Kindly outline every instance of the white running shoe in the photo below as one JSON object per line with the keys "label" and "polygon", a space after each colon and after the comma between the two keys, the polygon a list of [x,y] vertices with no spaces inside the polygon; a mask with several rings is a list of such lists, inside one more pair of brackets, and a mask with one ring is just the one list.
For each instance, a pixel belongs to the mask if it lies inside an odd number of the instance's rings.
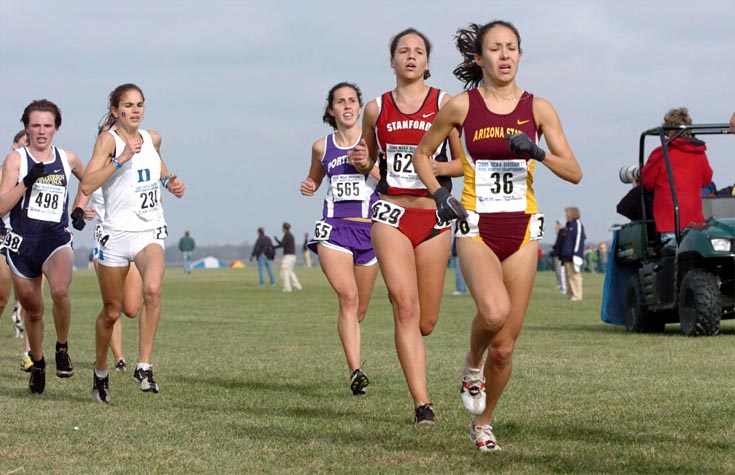
{"label": "white running shoe", "polygon": [[482,414],[486,406],[486,400],[485,379],[482,372],[475,371],[471,371],[465,362],[464,373],[462,379],[462,385],[460,394],[462,402],[465,407],[471,414],[476,415]]}
{"label": "white running shoe", "polygon": [[488,452],[501,451],[502,449],[498,444],[492,430],[494,429],[489,424],[481,426],[475,426],[474,421],[471,421],[470,426],[470,438],[480,452]]}

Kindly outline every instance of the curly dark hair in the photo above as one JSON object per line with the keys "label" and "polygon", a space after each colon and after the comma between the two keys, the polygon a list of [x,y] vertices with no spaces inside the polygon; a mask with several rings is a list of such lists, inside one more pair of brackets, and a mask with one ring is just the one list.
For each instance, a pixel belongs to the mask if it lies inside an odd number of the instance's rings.
{"label": "curly dark hair", "polygon": [[519,52],[522,53],[521,44],[521,38],[517,29],[512,23],[501,20],[496,20],[484,25],[480,25],[473,23],[466,28],[459,28],[454,38],[456,47],[461,54],[463,58],[462,62],[458,64],[453,73],[458,79],[464,83],[465,90],[477,87],[483,79],[482,69],[475,61],[475,55],[482,55],[482,42],[486,33],[493,28],[497,26],[502,26],[511,30],[517,38]]}

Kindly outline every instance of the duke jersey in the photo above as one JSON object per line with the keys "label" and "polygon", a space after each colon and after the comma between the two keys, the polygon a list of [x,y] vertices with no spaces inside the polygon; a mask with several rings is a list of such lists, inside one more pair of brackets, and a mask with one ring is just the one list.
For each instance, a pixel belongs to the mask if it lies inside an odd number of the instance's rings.
{"label": "duke jersey", "polygon": [[[144,130],[139,130],[143,142],[140,152],[133,155],[132,159],[122,164],[101,187],[105,205],[104,228],[121,231],[143,231],[152,230],[165,225],[161,200],[160,176],[161,172],[161,159],[148,132]],[[126,144],[114,131],[108,131],[114,138],[116,146],[116,157],[120,156],[124,149]]]}
{"label": "duke jersey", "polygon": [[[440,103],[446,93],[431,87],[422,105],[417,111],[407,114],[399,110],[390,91],[385,93],[376,99],[379,112],[375,128],[375,132],[379,148],[379,158],[380,180],[377,186],[378,193],[393,195],[404,194],[422,196],[430,196],[425,186],[414,169],[411,159],[416,148],[425,133],[430,127],[439,110]],[[447,143],[446,139],[431,158],[440,161],[449,161],[446,153]],[[437,177],[441,186],[451,192],[451,177]]]}
{"label": "duke jersey", "polygon": [[351,146],[344,148],[336,144],[334,133],[325,136],[324,154],[321,161],[329,182],[323,209],[323,218],[342,218],[353,217],[370,218],[372,204],[377,200],[377,196],[374,192],[378,181],[368,173],[359,173],[355,167],[348,163],[347,155],[359,142],[361,137]]}
{"label": "duke jersey", "polygon": [[[65,151],[53,146],[54,161],[45,164],[44,173],[30,188],[26,189],[21,198],[11,210],[9,214],[8,228],[20,236],[36,236],[49,233],[64,232],[68,225],[68,184],[71,171]],[[28,148],[24,147],[16,150],[20,155],[20,162],[18,183],[22,182],[29,169],[38,162],[29,154]]]}
{"label": "duke jersey", "polygon": [[525,157],[518,157],[510,151],[507,136],[523,131],[534,143],[538,141],[537,128],[533,113],[533,95],[524,91],[514,110],[508,114],[496,114],[488,109],[483,98],[477,89],[468,90],[469,101],[469,109],[462,127],[461,139],[464,176],[464,186],[462,196],[462,203],[466,210],[481,213],[504,213],[513,212],[527,214],[538,213],[536,200],[533,191],[533,173],[537,161]]}
{"label": "duke jersey", "polygon": [[105,212],[105,204],[102,190],[103,189],[99,188],[90,195],[89,205],[95,207],[95,217],[98,224],[102,224],[104,222]]}

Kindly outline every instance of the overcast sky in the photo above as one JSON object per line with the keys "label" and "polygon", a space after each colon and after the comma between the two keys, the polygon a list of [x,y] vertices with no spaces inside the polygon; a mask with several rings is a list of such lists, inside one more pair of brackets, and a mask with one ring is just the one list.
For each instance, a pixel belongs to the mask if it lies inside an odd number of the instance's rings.
{"label": "overcast sky", "polygon": [[[640,132],[659,125],[667,109],[686,105],[695,122],[724,123],[735,110],[735,1],[491,1],[285,1],[83,1],[1,0],[0,5],[0,144],[9,151],[12,137],[20,128],[21,111],[33,99],[48,98],[60,105],[64,121],[54,143],[89,161],[99,120],[106,111],[108,94],[117,84],[136,82],[146,94],[146,113],[143,128],[159,131],[163,139],[162,152],[169,168],[185,181],[188,190],[181,201],[166,193],[164,205],[172,246],[187,228],[199,244],[236,244],[254,241],[256,227],[265,225],[267,234],[279,235],[282,221],[290,221],[297,237],[313,230],[313,222],[320,217],[324,188],[310,199],[299,195],[299,183],[308,173],[311,143],[331,130],[321,121],[328,89],[339,81],[357,82],[366,101],[395,86],[387,48],[392,35],[410,26],[427,33],[433,44],[430,84],[454,94],[461,92],[461,83],[450,74],[460,58],[451,40],[457,28],[498,19],[512,21],[521,32],[523,52],[517,82],[520,87],[551,101],[559,114],[568,139],[585,174],[580,186],[566,184],[539,165],[535,187],[540,208],[549,223],[562,218],[564,206],[579,205],[589,241],[610,240],[609,225],[625,221],[615,213],[615,204],[628,188],[617,180],[620,166],[636,163]],[[709,156],[720,188],[735,182],[735,136],[708,138]],[[91,246],[92,227],[74,235],[76,244]],[[554,242],[553,226],[547,226],[545,243]]]}

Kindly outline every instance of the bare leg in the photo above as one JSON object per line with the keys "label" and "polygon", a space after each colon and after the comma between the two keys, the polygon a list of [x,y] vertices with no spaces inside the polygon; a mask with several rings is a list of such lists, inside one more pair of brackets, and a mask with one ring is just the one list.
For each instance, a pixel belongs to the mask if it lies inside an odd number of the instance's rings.
{"label": "bare leg", "polygon": [[164,253],[162,248],[157,244],[150,244],[136,255],[135,262],[141,275],[143,287],[144,311],[141,315],[139,322],[139,363],[150,363],[156,334],[161,312],[161,286],[165,269]]}

